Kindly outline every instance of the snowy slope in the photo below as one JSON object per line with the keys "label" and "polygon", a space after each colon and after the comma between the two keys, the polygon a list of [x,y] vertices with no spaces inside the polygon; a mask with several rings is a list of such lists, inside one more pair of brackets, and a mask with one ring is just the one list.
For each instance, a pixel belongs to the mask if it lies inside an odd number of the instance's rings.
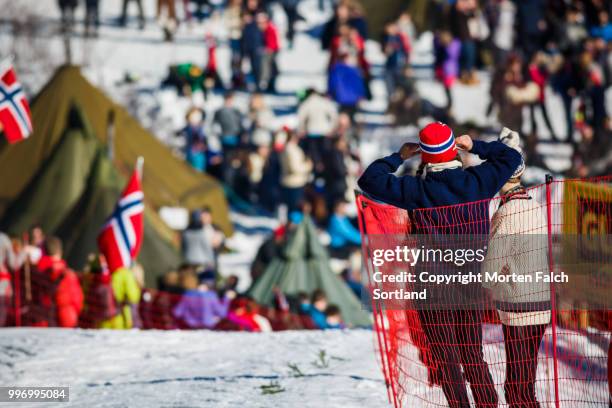
{"label": "snowy slope", "polygon": [[[387,407],[385,384],[375,357],[373,332],[367,330],[282,332],[258,334],[202,331],[126,331],[39,329],[0,329],[0,384],[20,386],[70,386],[71,402],[60,406],[92,407]],[[576,401],[605,402],[607,397],[606,369],[605,364],[609,335],[592,330],[584,337],[559,328],[558,339],[560,399],[565,407],[588,407],[593,405]],[[505,373],[503,339],[500,326],[484,325],[485,356],[502,402]],[[537,387],[539,401],[554,401],[553,371],[549,330],[540,348]],[[421,382],[409,381],[407,385],[408,400],[417,405],[420,398],[443,405],[445,400],[439,387],[429,387]],[[428,373],[422,365],[410,364],[407,368],[410,375],[425,381]],[[417,349],[410,347],[402,352],[408,360],[418,361]],[[273,385],[284,391],[273,394],[264,394],[261,387]]]}
{"label": "snowy slope", "polygon": [[[203,331],[139,332],[101,331],[48,329],[2,329],[0,333],[0,384],[20,386],[70,386],[70,403],[54,405],[64,407],[249,407],[387,407],[384,382],[374,358],[372,331],[285,332],[264,334],[230,333]],[[274,394],[263,394],[261,387],[276,383],[285,391]],[[327,354],[322,361],[319,355],[322,349]],[[54,406],[35,403],[35,407]],[[289,368],[289,364],[296,364],[297,370]],[[31,405],[19,404],[23,408]]]}

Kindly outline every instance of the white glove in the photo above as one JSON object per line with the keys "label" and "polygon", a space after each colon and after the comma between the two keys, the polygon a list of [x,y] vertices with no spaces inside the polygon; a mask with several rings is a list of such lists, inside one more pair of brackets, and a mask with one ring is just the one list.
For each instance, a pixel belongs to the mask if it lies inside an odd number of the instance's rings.
{"label": "white glove", "polygon": [[508,128],[504,127],[500,133],[498,140],[508,146],[516,150],[521,151],[520,146],[520,138],[519,133]]}
{"label": "white glove", "polygon": [[520,153],[522,158],[521,162],[513,174],[511,178],[518,178],[524,173],[525,169],[525,164],[523,152],[520,146],[520,138],[519,133],[508,128],[504,127],[500,133],[499,137],[499,141],[503,143],[507,146],[515,150]]}

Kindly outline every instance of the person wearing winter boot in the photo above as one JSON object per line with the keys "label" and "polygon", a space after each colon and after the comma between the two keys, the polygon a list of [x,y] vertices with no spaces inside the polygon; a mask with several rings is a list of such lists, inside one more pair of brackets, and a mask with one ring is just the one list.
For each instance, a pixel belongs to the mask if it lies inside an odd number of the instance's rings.
{"label": "person wearing winter boot", "polygon": [[[521,156],[517,151],[497,141],[491,142],[473,141],[469,135],[463,135],[455,139],[452,129],[443,123],[430,123],[419,132],[419,143],[405,143],[398,152],[374,161],[365,171],[357,183],[363,191],[374,198],[410,211],[417,233],[433,235],[442,234],[464,234],[472,237],[488,233],[488,205],[433,208],[443,206],[449,206],[492,198],[512,175],[522,161]],[[446,285],[437,285],[428,292],[428,300],[417,313],[432,355],[443,392],[451,408],[469,408],[470,402],[466,386],[468,380],[477,407],[497,407],[498,398],[488,366],[484,359],[482,340],[482,312],[473,308],[444,304],[445,299],[455,299],[454,295],[463,295],[465,290]],[[420,176],[398,176],[394,174],[404,161],[420,152],[421,158]],[[458,153],[458,149],[478,155],[485,163],[464,169]],[[468,288],[475,291],[483,288],[479,286]],[[416,209],[433,209],[424,212]]]}
{"label": "person wearing winter boot", "polygon": [[[497,308],[503,331],[506,357],[506,378],[504,386],[505,398],[510,408],[540,408],[535,391],[538,351],[547,326],[551,318],[550,287],[548,283],[538,282],[535,278],[536,272],[548,271],[547,219],[542,205],[532,198],[522,185],[520,179],[525,169],[525,165],[523,161],[500,190],[501,199],[497,210],[491,219],[491,232],[483,269],[492,273],[531,275],[533,283],[510,283],[484,282],[483,286],[488,287]],[[503,128],[499,141],[521,153],[519,133]]]}

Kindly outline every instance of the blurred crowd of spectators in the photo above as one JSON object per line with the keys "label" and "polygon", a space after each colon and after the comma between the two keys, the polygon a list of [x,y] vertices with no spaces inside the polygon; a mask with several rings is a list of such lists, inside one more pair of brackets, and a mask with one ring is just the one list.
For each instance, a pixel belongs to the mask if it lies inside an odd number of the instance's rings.
{"label": "blurred crowd of spectators", "polygon": [[[157,289],[146,288],[144,284],[144,269],[138,264],[109,273],[103,255],[91,254],[83,271],[74,271],[63,257],[62,242],[58,237],[46,237],[41,229],[35,226],[24,238],[9,237],[0,232],[0,326],[72,327],[118,329],[140,328],[145,329],[203,329],[263,332],[275,330],[300,329],[331,329],[344,328],[340,308],[329,302],[325,293],[318,289],[311,294],[302,292],[288,298],[275,287],[274,306],[261,306],[237,289],[239,281],[235,274],[223,279],[217,273],[215,258],[220,246],[210,249],[210,253],[203,253],[202,249],[209,246],[207,239],[211,233],[223,238],[211,224],[206,224],[207,214],[206,210],[193,214],[202,218],[192,223],[183,235],[185,263],[176,270],[159,277]],[[281,245],[285,237],[283,230],[275,234],[275,244]],[[221,245],[222,241],[211,240]],[[265,260],[260,256],[257,262]]]}
{"label": "blurred crowd of spectators", "polygon": [[[609,157],[611,130],[605,95],[611,79],[612,24],[609,19],[612,8],[611,2],[596,0],[567,1],[561,0],[526,0],[522,1],[500,0],[492,1],[459,0],[452,2],[433,2],[432,9],[443,17],[435,20],[435,74],[446,90],[449,111],[453,104],[450,90],[457,81],[466,85],[479,84],[477,68],[491,71],[490,99],[486,112],[487,117],[497,112],[496,126],[520,130],[523,136],[529,162],[545,167],[536,154],[536,143],[541,140],[570,143],[574,151],[573,164],[567,175],[576,176],[598,175],[609,172],[612,161]],[[553,95],[561,101],[560,108],[552,111],[549,99]],[[554,117],[564,119],[555,123]]]}
{"label": "blurred crowd of spectators", "polygon": [[[231,0],[222,5],[201,1],[158,0],[156,14],[167,41],[173,40],[181,15],[187,24],[219,14],[227,27],[231,73],[227,82],[218,71],[217,38],[208,33],[202,43],[208,53],[205,67],[185,63],[172,67],[163,85],[174,87],[180,95],[189,96],[195,90],[223,93],[223,106],[209,110],[194,106],[186,112],[185,127],[177,133],[183,141],[183,157],[197,171],[208,173],[223,182],[235,206],[278,217],[288,230],[309,215],[329,237],[328,250],[333,257],[350,260],[361,241],[348,205],[361,170],[359,125],[355,118],[362,102],[373,98],[372,85],[376,70],[366,56],[366,43],[370,35],[363,8],[357,0],[334,1],[332,17],[317,30],[322,50],[328,53],[326,89],[307,89],[297,95],[296,123],[282,123],[269,104],[271,95],[277,94],[278,58],[282,51],[295,47],[300,0]],[[484,116],[495,134],[504,126],[521,132],[528,164],[546,168],[537,146],[541,143],[568,144],[572,149],[572,164],[566,174],[572,176],[609,174],[612,169],[612,126],[606,106],[606,92],[612,78],[612,43],[611,2],[600,0],[439,0],[426,3],[431,17],[426,28],[433,33],[433,76],[445,91],[446,103],[440,104],[419,86],[412,60],[420,36],[409,12],[400,13],[388,21],[381,36],[382,75],[388,99],[388,111],[396,126],[417,125],[424,117],[457,126],[452,109],[465,101],[454,101],[456,85],[477,87],[490,76],[489,99]],[[331,305],[323,305],[324,293],[305,294],[288,301],[279,292],[275,311],[291,318],[279,318],[247,298],[235,295],[236,277],[221,283],[217,275],[217,256],[224,247],[224,236],[213,225],[208,209],[193,213],[182,238],[185,266],[167,274],[160,283],[162,297],[145,291],[141,301],[129,303],[132,291],[126,289],[117,309],[126,309],[129,304],[152,307],[161,302],[169,327],[235,327],[262,331],[272,327],[308,327],[297,315],[307,314],[317,328],[341,326]],[[285,233],[277,232],[261,247],[253,267],[253,278],[257,278],[283,241]],[[100,1],[86,1],[85,36],[97,36]],[[59,0],[64,32],[74,31],[76,0]],[[119,25],[128,25],[130,6],[137,6],[140,29],[146,24],[141,0],[124,0]],[[278,3],[288,20],[283,34],[274,21]],[[245,90],[249,105],[238,103]],[[322,1],[318,4],[322,10],[328,5]],[[357,288],[358,281],[347,278]],[[137,285],[139,300],[142,285]]]}

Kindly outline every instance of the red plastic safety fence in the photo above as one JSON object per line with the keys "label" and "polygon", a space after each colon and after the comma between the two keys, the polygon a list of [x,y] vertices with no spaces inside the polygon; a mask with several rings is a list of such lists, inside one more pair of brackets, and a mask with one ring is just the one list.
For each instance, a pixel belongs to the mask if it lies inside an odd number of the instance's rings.
{"label": "red plastic safety fence", "polygon": [[[609,405],[608,354],[612,324],[610,301],[612,270],[612,176],[592,179],[553,181],[524,190],[518,190],[505,197],[453,206],[407,211],[358,195],[357,199],[364,254],[374,315],[376,341],[382,370],[388,386],[389,400],[394,406],[425,407],[592,407]],[[481,252],[482,258],[468,264],[481,273],[473,281],[467,264],[458,266],[457,259],[434,259],[451,247],[451,255]],[[450,279],[455,276],[457,281],[440,284],[427,278]],[[411,258],[405,254],[421,249],[421,258]],[[428,299],[425,303],[415,295],[426,292]],[[397,250],[385,260],[383,253]],[[425,259],[425,253],[434,255],[433,259]],[[503,281],[515,275],[517,281]],[[398,284],[397,277],[408,277]]]}

